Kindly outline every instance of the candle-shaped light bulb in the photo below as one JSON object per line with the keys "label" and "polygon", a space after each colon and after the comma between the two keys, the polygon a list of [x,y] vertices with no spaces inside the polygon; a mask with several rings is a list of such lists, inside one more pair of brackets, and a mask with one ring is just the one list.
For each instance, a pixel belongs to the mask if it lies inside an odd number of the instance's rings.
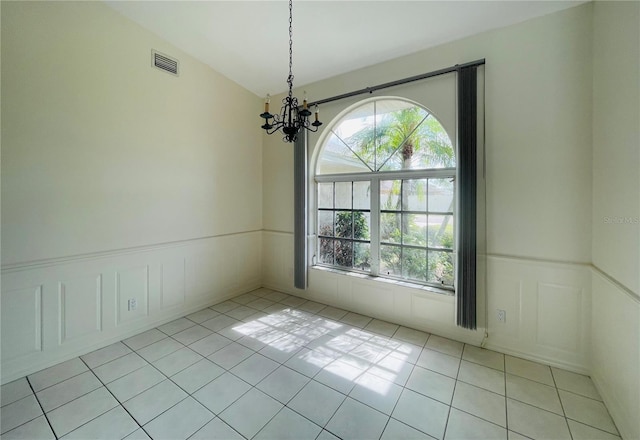
{"label": "candle-shaped light bulb", "polygon": [[307,109],[308,107],[306,95],[306,91],[304,91],[303,94],[303,109]]}
{"label": "candle-shaped light bulb", "polygon": [[319,121],[319,109],[318,105],[315,105],[315,120],[316,122]]}
{"label": "candle-shaped light bulb", "polygon": [[270,94],[267,94],[265,100],[265,113],[268,113],[269,111],[270,98]]}

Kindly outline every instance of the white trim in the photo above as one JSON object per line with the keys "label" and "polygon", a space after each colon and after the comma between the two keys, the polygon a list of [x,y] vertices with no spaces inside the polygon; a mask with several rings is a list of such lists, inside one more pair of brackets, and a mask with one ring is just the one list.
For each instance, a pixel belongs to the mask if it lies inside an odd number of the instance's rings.
{"label": "white trim", "polygon": [[265,230],[251,230],[246,231],[187,239],[175,241],[117,249],[65,256],[48,258],[23,262],[13,263],[2,265],[1,270],[2,274],[25,270],[38,269],[73,262],[118,256],[137,253],[161,250],[193,245],[198,242],[211,239],[257,233],[261,233]]}
{"label": "white trim", "polygon": [[357,181],[366,181],[375,178],[382,180],[398,180],[402,179],[407,180],[425,178],[444,178],[454,176],[455,178],[457,168],[450,168],[418,169],[413,169],[401,171],[396,170],[392,171],[382,171],[362,173],[351,173],[331,174],[315,175],[315,181],[319,183]]}
{"label": "white trim", "polygon": [[640,295],[634,292],[625,286],[619,281],[598,267],[592,264],[591,268],[594,273],[601,276],[604,279],[609,282],[618,289],[624,293],[628,296],[635,302],[640,303]]}

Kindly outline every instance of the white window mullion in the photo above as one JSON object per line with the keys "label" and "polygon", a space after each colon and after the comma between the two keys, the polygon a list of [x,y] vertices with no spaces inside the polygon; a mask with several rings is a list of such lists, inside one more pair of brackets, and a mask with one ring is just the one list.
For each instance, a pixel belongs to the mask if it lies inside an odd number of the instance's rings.
{"label": "white window mullion", "polygon": [[370,236],[371,274],[376,276],[379,275],[380,261],[380,199],[380,182],[379,178],[372,178],[370,185],[371,196],[370,199],[371,206],[370,210],[371,226]]}

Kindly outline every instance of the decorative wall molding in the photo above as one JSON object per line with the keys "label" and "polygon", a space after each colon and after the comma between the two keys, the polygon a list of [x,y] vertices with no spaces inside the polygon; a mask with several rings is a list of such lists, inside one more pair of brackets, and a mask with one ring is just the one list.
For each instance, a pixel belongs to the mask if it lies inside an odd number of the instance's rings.
{"label": "decorative wall molding", "polygon": [[[58,323],[59,346],[76,338],[91,335],[102,331],[102,275],[96,274],[79,278],[63,280],[58,283]],[[91,287],[95,288],[95,294],[91,295]]]}
{"label": "decorative wall molding", "polygon": [[182,240],[154,244],[101,251],[50,258],[9,264],[3,264],[0,269],[3,274],[16,271],[37,269],[85,260],[91,260],[100,258],[119,257],[129,254],[161,250],[184,246],[192,246],[205,241],[225,237],[244,236],[248,234],[260,234],[263,230],[251,230],[247,231],[186,239]]}
{"label": "decorative wall molding", "polygon": [[634,292],[610,275],[595,265],[592,265],[591,268],[593,272],[603,278],[608,282],[613,285],[616,289],[630,297],[634,302],[640,303],[640,293]]}
{"label": "decorative wall molding", "polygon": [[623,439],[640,439],[640,423],[637,416],[640,412],[640,340],[640,301],[624,287],[595,267],[591,272],[592,277],[593,307],[591,337],[591,369],[589,374],[593,380]]}
{"label": "decorative wall molding", "polygon": [[26,284],[21,287],[3,289],[2,298],[1,317],[2,351],[1,356],[3,360],[12,357],[27,356],[39,353],[43,348],[43,341],[42,328],[43,324],[42,307],[42,298],[43,286]]}
{"label": "decorative wall molding", "polygon": [[[144,265],[118,269],[115,273],[115,300],[116,308],[115,325],[118,326],[129,321],[143,318],[149,315],[149,265]],[[135,309],[130,309],[129,301],[136,301]]]}
{"label": "decorative wall molding", "polygon": [[[455,301],[453,296],[432,292],[427,289],[413,287],[409,284],[313,268],[309,269],[309,288],[305,291],[293,288],[292,267],[293,235],[285,232],[263,231],[263,286],[353,311],[479,346],[484,341],[486,348],[582,373],[589,372],[589,344],[591,309],[590,264],[494,255],[487,255],[487,278],[486,327],[473,332],[455,326]],[[506,323],[497,322],[496,309],[506,310]],[[485,330],[489,336],[484,340]]]}
{"label": "decorative wall molding", "polygon": [[[261,259],[262,233],[255,231],[133,249],[28,263],[3,268],[1,304],[2,314],[2,384],[141,332],[229,298],[261,287]],[[129,307],[130,299],[135,299],[136,307]]]}
{"label": "decorative wall molding", "polygon": [[165,260],[161,263],[160,269],[161,273],[160,298],[161,308],[165,309],[183,305],[186,299],[186,258],[181,256]]}

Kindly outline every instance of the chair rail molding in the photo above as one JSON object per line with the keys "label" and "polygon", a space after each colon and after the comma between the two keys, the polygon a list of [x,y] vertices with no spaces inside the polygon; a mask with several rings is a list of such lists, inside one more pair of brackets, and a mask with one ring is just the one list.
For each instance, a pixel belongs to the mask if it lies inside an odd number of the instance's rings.
{"label": "chair rail molding", "polygon": [[8,265],[2,268],[1,322],[2,362],[2,384],[79,355],[84,354],[229,298],[262,287],[261,257],[262,235],[259,230],[176,242]]}

